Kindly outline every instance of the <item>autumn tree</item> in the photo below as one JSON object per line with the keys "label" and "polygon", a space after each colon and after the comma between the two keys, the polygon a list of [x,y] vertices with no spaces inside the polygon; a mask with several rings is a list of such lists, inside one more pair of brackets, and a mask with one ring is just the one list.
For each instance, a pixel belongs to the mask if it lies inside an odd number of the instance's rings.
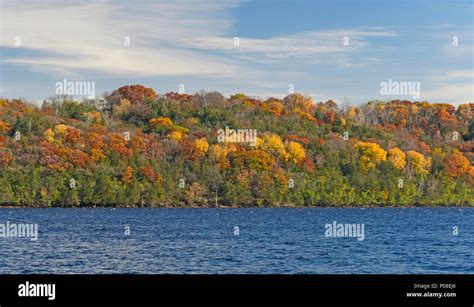
{"label": "autumn tree", "polygon": [[427,158],[422,154],[418,152],[411,150],[409,151],[408,151],[406,155],[407,159],[407,165],[409,169],[410,173],[415,172],[416,174],[423,175],[429,174],[429,170],[431,166],[431,158]]}
{"label": "autumn tree", "polygon": [[103,136],[97,133],[93,132],[89,134],[87,139],[89,147],[90,147],[90,157],[95,161],[97,161],[101,159],[106,157],[103,150],[105,146],[104,139],[103,141]]}
{"label": "autumn tree", "polygon": [[133,104],[137,104],[143,102],[147,100],[153,100],[157,98],[157,95],[153,89],[140,85],[125,85],[116,90],[110,95],[106,97],[106,100],[116,106],[122,99],[129,100]]}
{"label": "autumn tree", "polygon": [[298,93],[294,93],[287,96],[283,99],[283,104],[288,106],[297,107],[304,111],[310,111],[313,106],[313,100],[308,96],[304,96]]}
{"label": "autumn tree", "polygon": [[0,132],[8,132],[10,130],[10,126],[6,123],[5,122],[0,120]]}
{"label": "autumn tree", "polygon": [[403,151],[396,147],[390,149],[388,155],[388,159],[389,161],[393,166],[394,167],[399,170],[404,170],[406,163],[406,155]]}
{"label": "autumn tree", "polygon": [[[460,105],[457,110],[452,105],[394,100],[368,102],[357,108],[348,106],[340,110],[334,101],[312,103],[311,98],[298,94],[290,95],[283,100],[272,98],[265,100],[239,93],[228,98],[218,93],[198,93],[194,95],[171,93],[158,97],[140,87],[131,87],[115,91],[117,102],[112,110],[99,110],[89,101],[72,101],[70,97],[48,101],[40,108],[18,99],[0,99],[0,204],[38,206],[169,206],[174,205],[205,206],[219,204],[231,206],[291,206],[420,205],[474,205],[472,197],[474,177],[474,122],[472,118],[472,104]],[[216,138],[215,130],[227,126],[236,129],[250,128],[259,131],[255,144],[224,142]],[[186,178],[184,189],[177,185],[177,178]],[[75,189],[70,187],[70,179],[76,179]],[[400,189],[400,178],[405,179]]]}
{"label": "autumn tree", "polygon": [[196,139],[194,142],[194,146],[196,154],[200,156],[204,156],[204,154],[208,151],[209,147],[209,145],[206,139],[207,138],[199,138],[201,139]]}
{"label": "autumn tree", "polygon": [[111,134],[113,135],[109,135],[109,139],[108,146],[111,151],[116,152],[122,156],[124,157],[128,157],[132,156],[133,153],[131,149],[127,147],[127,141],[123,136],[115,134]]}
{"label": "autumn tree", "polygon": [[298,163],[302,161],[306,156],[305,150],[304,149],[302,145],[296,142],[291,141],[286,144],[287,161],[293,162],[294,163]]}
{"label": "autumn tree", "polygon": [[360,161],[362,169],[366,171],[375,169],[381,162],[386,161],[387,157],[387,153],[379,144],[370,142],[364,142],[360,141],[356,143],[355,147],[358,151],[360,155]]}
{"label": "autumn tree", "polygon": [[130,113],[129,112],[131,108],[131,104],[130,100],[126,99],[121,99],[113,108],[113,115],[119,118],[128,113]]}
{"label": "autumn tree", "polygon": [[444,167],[447,173],[450,178],[456,178],[470,173],[469,172],[471,167],[470,162],[460,151],[454,150],[452,153],[447,155],[444,160]]}
{"label": "autumn tree", "polygon": [[51,128],[48,128],[43,134],[46,141],[48,141],[50,143],[54,142],[54,140],[55,134]]}
{"label": "autumn tree", "polygon": [[263,136],[261,144],[257,143],[258,147],[275,155],[280,159],[285,162],[288,158],[288,154],[287,152],[284,144],[280,137],[276,134],[268,134]]}
{"label": "autumn tree", "polygon": [[121,178],[122,181],[126,183],[130,183],[132,181],[133,175],[133,168],[129,166],[127,166],[123,172]]}

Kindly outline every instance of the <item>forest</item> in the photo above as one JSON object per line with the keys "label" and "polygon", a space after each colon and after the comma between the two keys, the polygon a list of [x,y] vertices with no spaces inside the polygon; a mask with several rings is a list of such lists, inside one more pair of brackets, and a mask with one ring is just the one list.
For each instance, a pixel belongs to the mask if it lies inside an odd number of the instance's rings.
{"label": "forest", "polygon": [[[193,95],[170,92],[162,95],[142,85],[125,85],[99,99],[77,101],[66,96],[54,96],[37,106],[18,99],[0,99],[0,206],[49,207],[287,207],[314,206],[348,207],[369,206],[473,206],[474,160],[474,102],[456,106],[445,103],[413,102],[405,100],[371,101],[358,106],[338,105],[335,101],[315,102],[309,97],[296,93],[290,94],[283,99],[271,98],[265,100],[239,93],[226,97],[216,92],[200,92]],[[231,129],[254,132],[256,138],[251,142],[228,133]],[[219,131],[227,131],[226,139],[218,138]]]}

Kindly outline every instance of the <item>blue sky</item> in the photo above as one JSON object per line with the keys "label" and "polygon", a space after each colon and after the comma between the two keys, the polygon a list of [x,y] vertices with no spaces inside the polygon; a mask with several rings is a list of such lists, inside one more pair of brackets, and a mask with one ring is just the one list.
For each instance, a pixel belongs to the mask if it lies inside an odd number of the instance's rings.
{"label": "blue sky", "polygon": [[[0,57],[1,81],[0,96],[10,98],[42,99],[54,95],[55,83],[62,80],[95,82],[97,95],[115,89],[125,84],[141,84],[152,87],[158,92],[177,91],[182,83],[187,93],[216,90],[226,95],[241,92],[264,98],[271,96],[284,97],[290,84],[294,85],[295,91],[312,96],[315,101],[333,100],[355,104],[376,99],[412,99],[408,96],[380,96],[380,83],[388,80],[420,82],[420,100],[455,103],[474,102],[474,86],[473,53],[474,11],[473,1],[360,0],[262,1],[18,1],[1,0]],[[124,37],[130,37],[130,46],[125,46]],[[234,37],[239,37],[239,46],[234,45]],[[20,46],[14,46],[17,37],[21,40]],[[453,45],[453,37],[457,37],[458,45]]]}

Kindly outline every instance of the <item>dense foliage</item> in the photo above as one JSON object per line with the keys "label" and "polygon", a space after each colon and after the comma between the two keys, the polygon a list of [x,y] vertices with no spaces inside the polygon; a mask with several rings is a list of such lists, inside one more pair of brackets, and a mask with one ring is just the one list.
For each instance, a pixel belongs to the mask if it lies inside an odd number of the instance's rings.
{"label": "dense foliage", "polygon": [[[0,204],[24,206],[189,206],[334,206],[473,205],[474,161],[474,121],[472,115],[474,103],[460,105],[457,109],[451,105],[404,101],[370,102],[359,107],[340,107],[333,101],[315,103],[309,98],[295,93],[283,99],[270,98],[264,101],[239,94],[227,98],[216,92],[191,95],[172,93],[158,95],[151,89],[140,86],[125,86],[115,91],[102,102],[96,101],[77,102],[66,99],[47,101],[39,108],[18,100],[0,100]],[[256,129],[258,137],[254,145],[243,142],[218,142],[218,129]]]}

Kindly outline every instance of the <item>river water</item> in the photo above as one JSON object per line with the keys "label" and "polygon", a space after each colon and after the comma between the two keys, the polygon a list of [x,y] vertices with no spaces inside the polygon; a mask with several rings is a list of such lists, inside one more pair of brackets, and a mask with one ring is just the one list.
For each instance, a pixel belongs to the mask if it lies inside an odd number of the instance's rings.
{"label": "river water", "polygon": [[[224,209],[138,209],[83,208],[73,209],[53,208],[49,209],[0,209],[0,274],[89,273],[133,273],[166,274],[170,273],[187,274],[201,273],[208,274],[264,274],[273,273],[282,274],[387,273],[474,273],[474,208],[378,208]],[[20,238],[11,232],[12,227],[20,228],[19,224],[36,224],[38,231],[35,239],[32,225],[27,237]],[[350,224],[358,227],[359,232],[331,233],[328,224],[337,228]]]}

